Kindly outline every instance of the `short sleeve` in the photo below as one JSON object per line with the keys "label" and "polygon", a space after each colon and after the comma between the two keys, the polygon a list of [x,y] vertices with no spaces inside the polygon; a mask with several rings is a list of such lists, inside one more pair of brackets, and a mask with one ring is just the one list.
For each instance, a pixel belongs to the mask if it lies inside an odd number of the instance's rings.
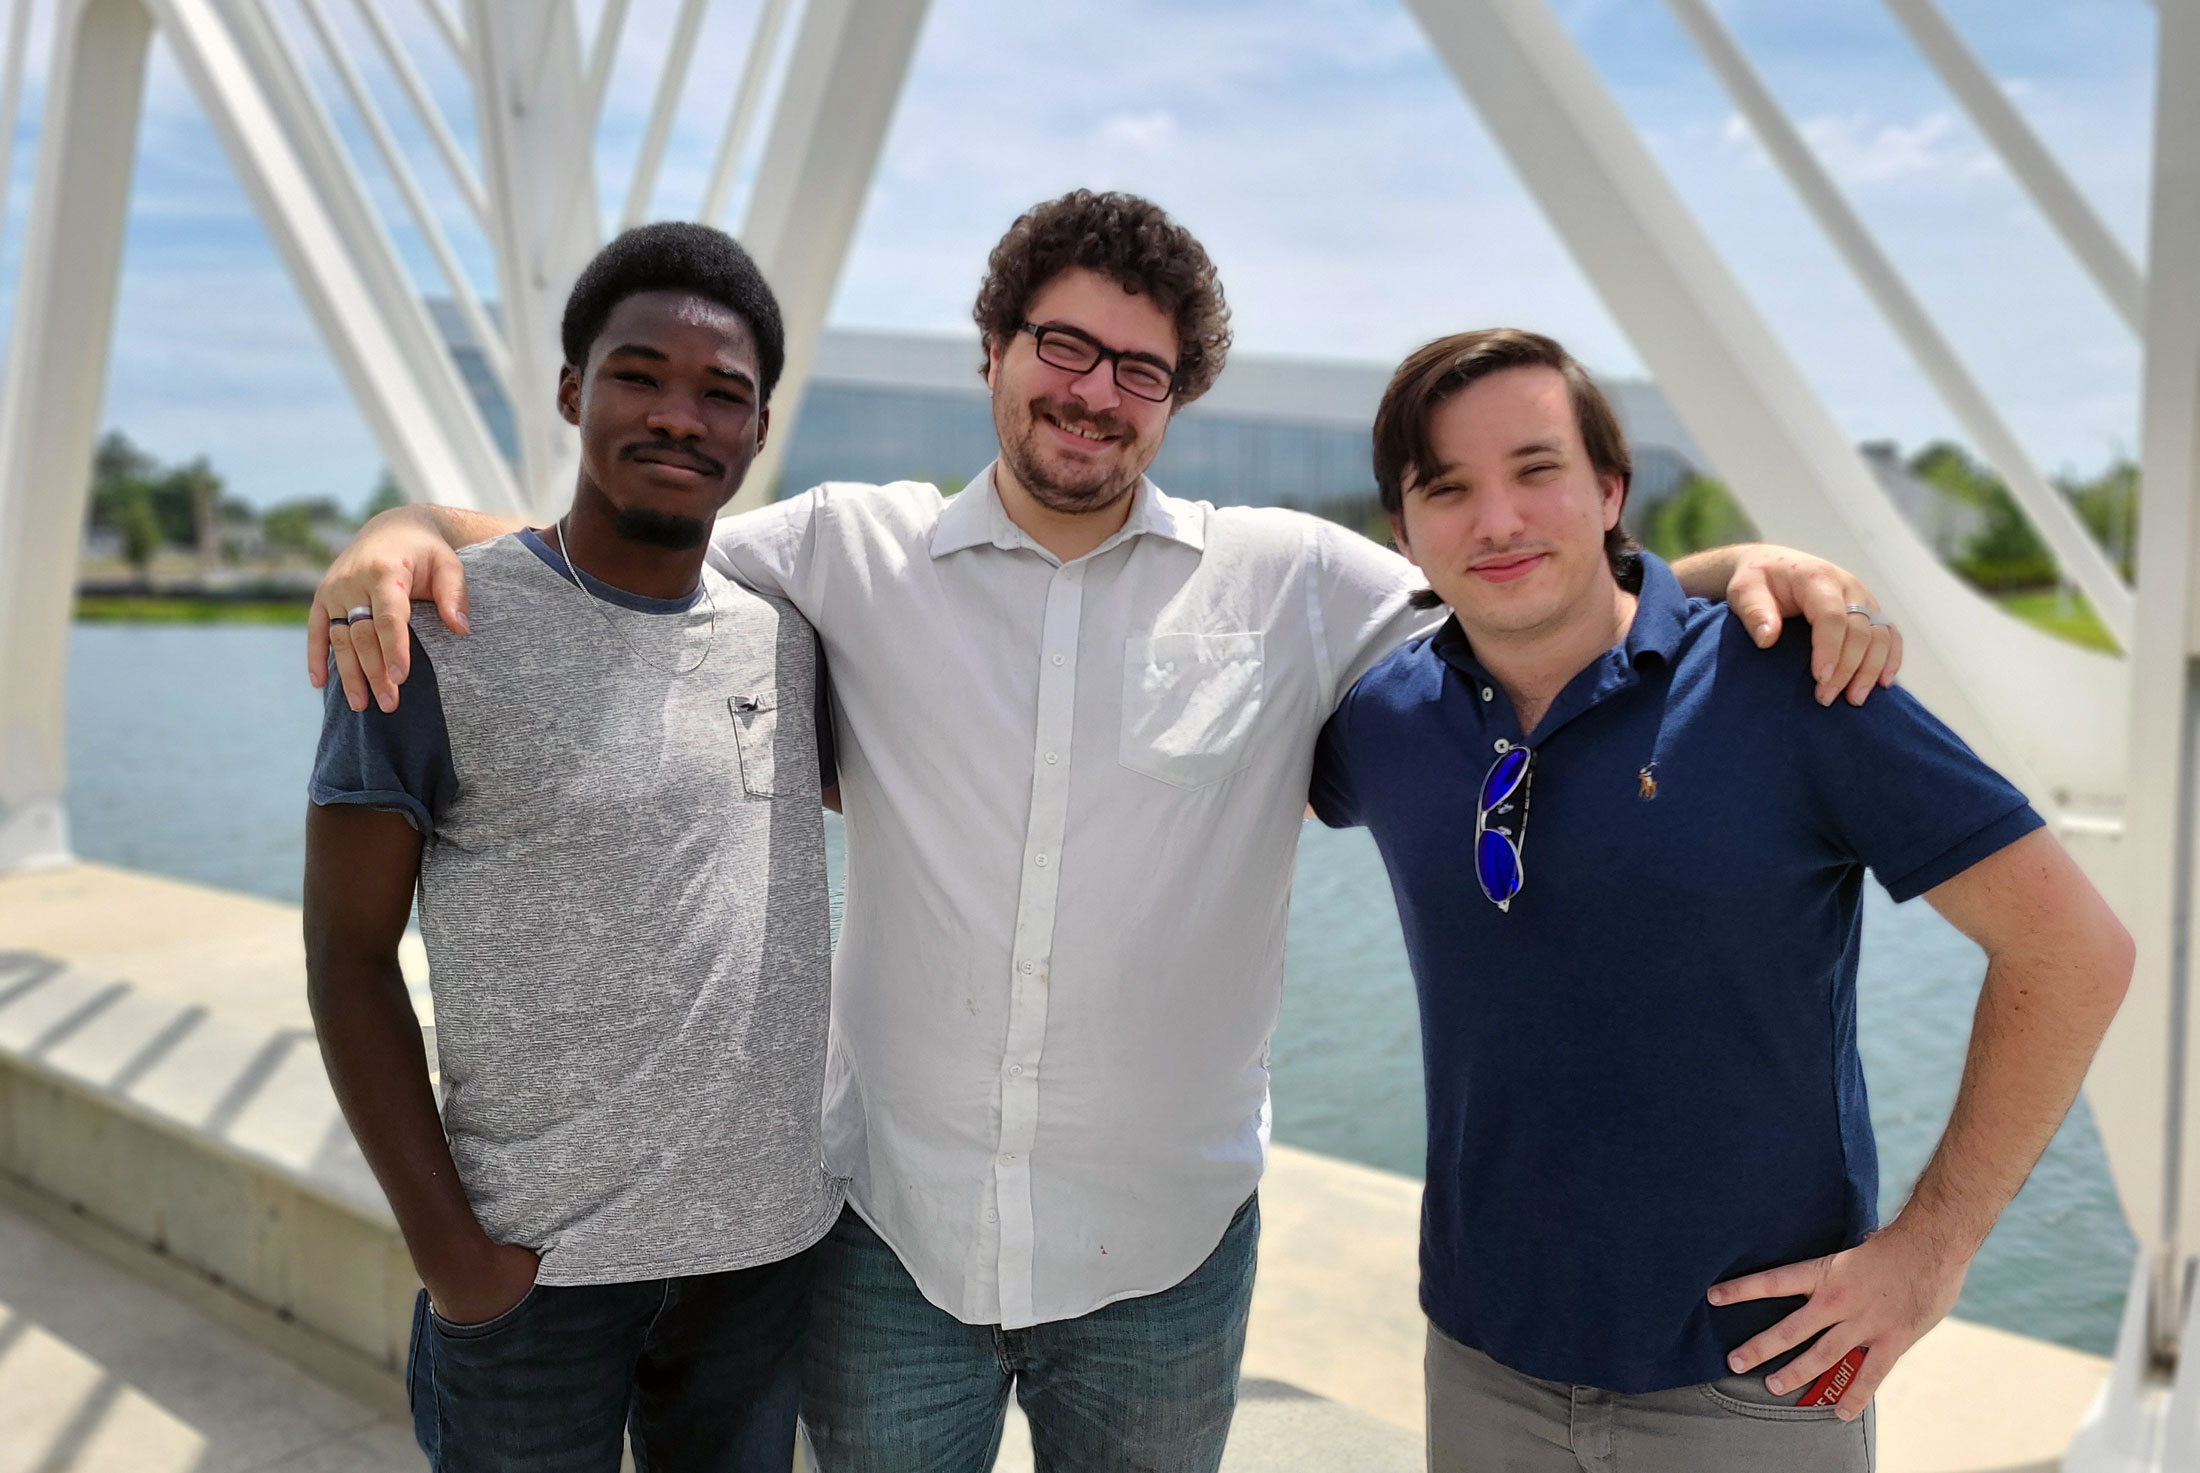
{"label": "short sleeve", "polygon": [[315,805],[354,804],[403,814],[424,837],[432,837],[459,788],[437,678],[424,647],[415,638],[411,669],[399,707],[387,714],[371,703],[363,712],[352,712],[333,673],[325,691],[323,724],[309,785],[309,797]]}
{"label": "short sleeve", "polygon": [[815,525],[823,498],[823,488],[813,488],[798,495],[716,522],[708,555],[711,567],[761,594],[782,598],[793,604],[814,625],[819,622]]}
{"label": "short sleeve", "polygon": [[1349,693],[1327,721],[1318,739],[1310,783],[1309,802],[1318,818],[1327,826],[1335,828],[1355,827],[1362,823],[1352,785],[1348,738],[1354,697]]}
{"label": "short sleeve", "polygon": [[1446,617],[1440,608],[1424,609],[1413,606],[1412,595],[1427,583],[1405,558],[1346,527],[1317,518],[1308,518],[1312,573],[1309,583],[1310,615],[1318,657],[1330,684],[1326,700],[1334,706],[1366,671],[1410,638],[1433,629]]}
{"label": "short sleeve", "polygon": [[838,785],[837,743],[832,713],[831,688],[827,658],[822,639],[817,638],[814,707],[815,739],[819,762],[821,790],[829,790]]}
{"label": "short sleeve", "polygon": [[1862,707],[1802,705],[1796,747],[1822,827],[1836,847],[1866,865],[1897,902],[1920,896],[2044,824],[2024,796],[1902,687],[1874,693]]}

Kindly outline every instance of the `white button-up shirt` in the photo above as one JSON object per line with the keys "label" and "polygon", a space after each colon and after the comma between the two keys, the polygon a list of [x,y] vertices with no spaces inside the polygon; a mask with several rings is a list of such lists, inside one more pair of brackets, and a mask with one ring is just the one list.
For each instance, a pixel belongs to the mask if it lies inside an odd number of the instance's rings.
{"label": "white button-up shirt", "polygon": [[1085,557],[1063,564],[1013,525],[987,471],[951,500],[928,484],[828,485],[718,525],[711,557],[721,571],[790,600],[821,632],[830,661],[847,843],[846,898],[836,960],[824,1135],[828,1164],[931,1302],[965,1322],[1021,1328],[1175,1286],[1209,1255],[1261,1176],[1268,1131],[1268,1045],[1280,1006],[1287,907],[1315,740],[1338,699],[1365,668],[1431,619],[1406,603],[1419,580],[1401,557],[1344,528],[1300,513],[1179,501],[1141,481],[1126,526]]}

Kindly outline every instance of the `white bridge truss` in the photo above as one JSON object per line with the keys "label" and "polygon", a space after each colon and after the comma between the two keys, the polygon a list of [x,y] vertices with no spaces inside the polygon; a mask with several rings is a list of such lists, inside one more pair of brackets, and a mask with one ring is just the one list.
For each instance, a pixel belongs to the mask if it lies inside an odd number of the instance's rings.
{"label": "white bridge truss", "polygon": [[[2142,549],[2136,589],[2121,577],[1865,225],[1707,0],[1664,0],[1750,128],[1981,457],[1993,468],[2127,654],[2088,653],[2010,620],[1951,575],[1908,526],[1544,0],[1404,0],[1707,456],[1766,534],[1837,558],[1866,577],[1908,635],[1907,682],[2031,794],[2111,897],[2140,942],[2139,975],[2088,1087],[2127,1217],[2142,1244],[2112,1385],[2065,1466],[2090,1470],[2200,1467],[2200,1352],[2192,1283],[2200,1239],[2200,1091],[2186,1087],[2200,1044],[2193,994],[2196,812],[2200,812],[2200,516],[2200,0],[2160,0],[2151,221],[2145,261],[2133,260],[1931,0],[1883,2],[2144,350]],[[572,0],[12,0],[0,63],[0,199],[4,197],[34,5],[51,9],[53,42],[27,237],[0,400],[0,871],[66,860],[63,698],[68,620],[111,327],[148,46],[156,29],[174,52],[407,495],[544,517],[568,494],[576,448],[553,408],[558,314],[573,276],[604,238],[594,145],[630,3],[602,0],[587,37]],[[772,443],[742,493],[751,502],[772,485],[925,12],[926,0],[744,0],[754,28],[697,214],[739,233],[780,293],[790,336]],[[616,225],[648,219],[709,0],[645,0],[673,29]],[[500,452],[428,311],[430,296],[450,300],[516,419],[516,456]],[[444,48],[468,81],[476,147],[462,146],[406,36]],[[434,269],[426,281],[407,268],[353,154],[359,137]],[[430,203],[424,169],[465,203],[460,241]],[[476,282],[461,261],[464,234],[487,244],[495,279]],[[401,130],[382,111],[394,94],[412,116]],[[740,179],[752,178],[737,220],[726,220]]]}

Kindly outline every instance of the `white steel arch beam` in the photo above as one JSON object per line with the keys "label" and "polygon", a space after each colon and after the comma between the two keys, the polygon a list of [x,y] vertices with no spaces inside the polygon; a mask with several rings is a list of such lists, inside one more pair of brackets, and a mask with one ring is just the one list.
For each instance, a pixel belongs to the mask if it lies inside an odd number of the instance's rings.
{"label": "white steel arch beam", "polygon": [[1749,125],[1973,443],[2006,484],[2031,523],[2051,548],[2064,575],[2077,585],[2122,648],[2132,641],[2133,594],[2069,501],[2050,484],[1862,222],[1705,0],[1667,0],[1668,6],[1701,51]]}
{"label": "white steel arch beam", "polygon": [[0,225],[4,225],[5,209],[20,111],[21,88],[30,19],[35,0],[13,0],[7,38],[4,62],[0,62]]}
{"label": "white steel arch beam", "polygon": [[4,398],[0,398],[0,872],[66,862],[70,858],[64,809],[66,668],[69,630],[97,419],[101,407],[151,27],[140,0],[60,0],[23,262],[16,289]]}
{"label": "white steel arch beam", "polygon": [[763,0],[734,98],[697,215],[699,222],[715,226],[724,214],[737,170],[762,99],[771,63],[778,50],[779,36],[790,0]]}
{"label": "white steel arch beam", "polygon": [[1932,0],[1884,0],[1891,11],[1967,113],[2131,330],[2143,333],[2145,281],[2140,270],[1936,6]]}
{"label": "white steel arch beam", "polygon": [[681,0],[661,70],[642,144],[630,181],[625,207],[621,217],[622,231],[642,224],[654,195],[664,153],[694,56],[695,46],[707,8],[708,0]]}
{"label": "white steel arch beam", "polygon": [[365,23],[386,63],[398,80],[417,116],[429,133],[450,177],[463,195],[477,223],[487,224],[487,207],[483,188],[452,134],[440,108],[383,15],[378,0],[352,0],[355,9]]}
{"label": "white steel arch beam", "polygon": [[[2063,1463],[2073,1473],[2124,1473],[2192,1467],[2200,1457],[2200,1358],[2189,1273],[2200,1244],[2200,1092],[2192,1076],[2200,1054],[2200,1019],[2195,1016],[2200,907],[2200,526],[2200,8],[2187,3],[2158,6],[2157,86],[2144,342],[2137,636],[2131,655],[2131,790],[2153,800],[2131,804],[2118,899],[2139,951],[2132,984],[2089,1080],[2088,1095],[2141,1248],[2109,1387]],[[2161,1370],[2176,1365],[2174,1388],[2163,1404]]]}
{"label": "white steel arch beam", "polygon": [[1766,533],[1840,560],[1866,578],[1906,631],[1906,683],[2065,824],[2100,814],[2111,828],[2122,797],[2123,689],[2120,663],[2047,637],[2002,615],[1947,571],[1912,531],[1731,275],[1601,81],[1548,8],[1536,0],[1407,0],[1424,30],[1707,456]]}
{"label": "white steel arch beam", "polygon": [[2103,1099],[2104,1135],[2168,1130],[2170,1193],[2153,1219],[2135,1224],[2161,1257],[2157,1332],[2173,1336],[2178,1315],[2168,1296],[2181,1288],[2184,1262],[2200,1249],[2200,1099],[2179,1084],[2198,1058],[2193,1010],[2194,921],[2200,890],[2191,847],[2200,822],[2200,664],[2200,599],[2194,581],[2200,565],[2200,371],[2200,80],[2200,13],[2189,4],[2161,7],[2141,442],[2140,621],[2132,665],[2132,770],[2135,792],[2175,796],[2175,802],[2133,805],[2128,841],[2127,901],[2141,952],[2137,976],[2117,1029],[2162,1072],[2161,1049],[2170,1049],[2171,1088],[2154,1097],[2137,1089]]}
{"label": "white steel arch beam", "polygon": [[545,520],[569,498],[578,457],[577,437],[555,410],[555,388],[563,357],[559,331],[566,293],[601,241],[595,184],[593,133],[576,19],[570,0],[516,5],[500,0],[469,0],[466,15],[485,186],[490,200],[505,338],[511,359],[511,396],[526,514]]}
{"label": "white steel arch beam", "polygon": [[363,413],[408,496],[500,510],[518,509],[518,490],[427,312],[382,228],[322,110],[259,0],[146,0]]}
{"label": "white steel arch beam", "polygon": [[787,338],[786,366],[773,398],[771,434],[728,512],[761,504],[773,491],[823,332],[824,322],[911,59],[928,0],[808,0],[798,31],[740,237],[774,287],[782,308]]}

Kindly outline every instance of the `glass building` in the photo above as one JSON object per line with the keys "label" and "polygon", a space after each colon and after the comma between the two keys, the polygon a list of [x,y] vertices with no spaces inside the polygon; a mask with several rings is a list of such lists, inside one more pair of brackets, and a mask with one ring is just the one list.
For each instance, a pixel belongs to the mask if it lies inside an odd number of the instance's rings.
{"label": "glass building", "polygon": [[[1360,524],[1373,512],[1370,426],[1391,366],[1234,353],[1211,391],[1176,416],[1149,475],[1170,494],[1220,505],[1288,505]],[[997,445],[975,337],[829,329],[823,341],[781,473],[782,492],[833,480],[871,482],[918,479],[957,489],[992,460]],[[1643,380],[1602,381],[1628,435],[1637,461],[1630,523],[1679,484],[1702,459],[1657,388]],[[512,416],[455,308],[444,300],[429,306],[492,433],[508,458],[516,454]]]}

